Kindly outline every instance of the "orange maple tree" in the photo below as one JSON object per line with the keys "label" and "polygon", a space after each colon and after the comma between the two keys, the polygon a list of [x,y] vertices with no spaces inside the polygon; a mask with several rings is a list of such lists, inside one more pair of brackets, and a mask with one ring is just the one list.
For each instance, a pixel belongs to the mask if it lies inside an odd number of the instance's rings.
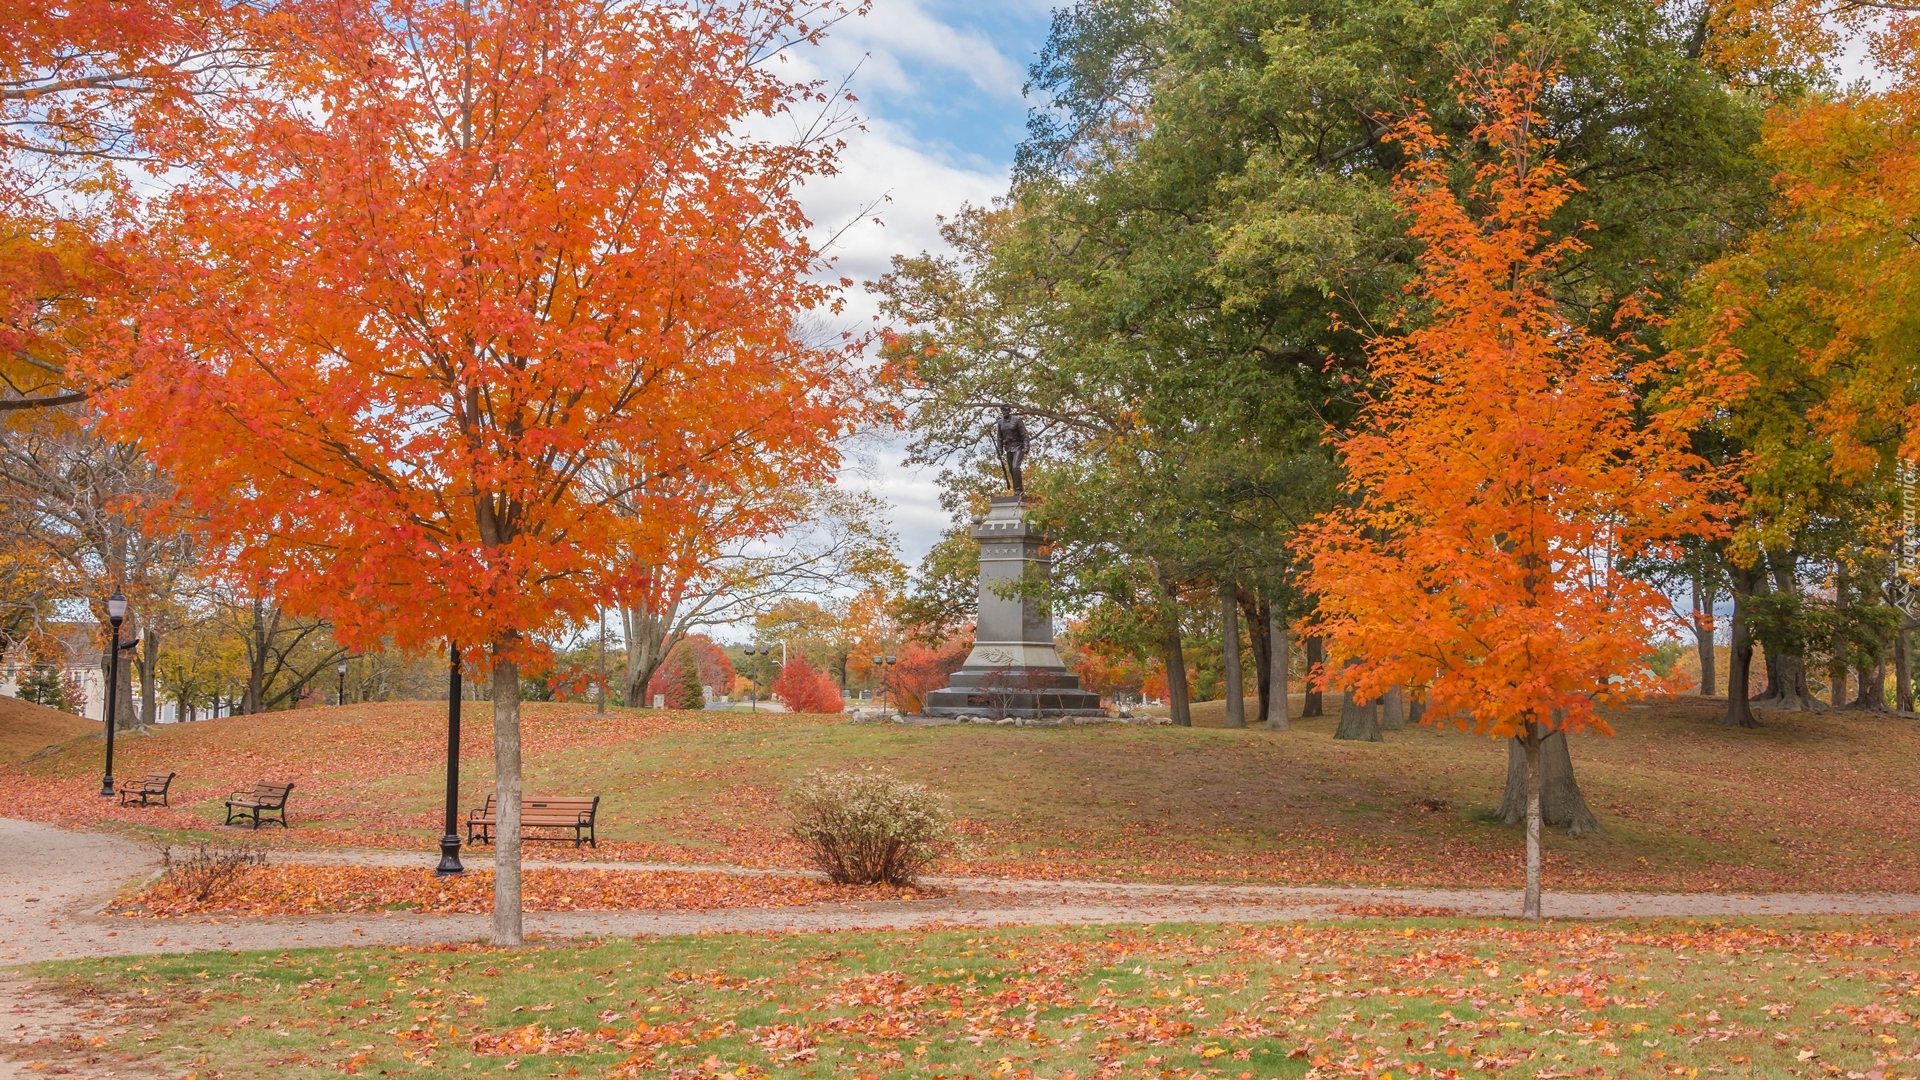
{"label": "orange maple tree", "polygon": [[[847,341],[810,345],[796,327],[806,313],[834,302],[794,193],[801,181],[834,168],[835,141],[774,142],[751,134],[755,123],[821,97],[817,87],[779,79],[761,62],[787,42],[819,33],[818,10],[776,5],[570,1],[516,5],[404,0],[366,4],[320,1],[284,5],[256,26],[252,46],[275,58],[251,93],[222,102],[218,122],[188,134],[203,168],[152,208],[149,262],[154,301],[129,362],[93,366],[106,422],[133,434],[179,484],[179,509],[216,539],[231,573],[273,581],[288,607],[328,618],[344,644],[425,650],[453,640],[491,672],[499,827],[493,937],[521,941],[519,665],[545,655],[537,637],[645,587],[636,570],[679,522],[679,506],[639,479],[666,475],[715,486],[754,483],[763,469],[822,479],[864,395]],[[635,477],[628,490],[607,490],[612,475]]]}
{"label": "orange maple tree", "polygon": [[0,0],[0,414],[74,404],[86,395],[67,374],[70,354],[86,348],[123,349],[125,281],[113,240],[112,197],[120,186],[119,163],[159,156],[157,133],[168,116],[178,120],[245,60],[224,45],[228,27],[251,18],[253,7],[204,0],[88,0],[53,5],[35,0]]}
{"label": "orange maple tree", "polygon": [[[1622,572],[1626,560],[1661,550],[1678,536],[1721,531],[1711,499],[1725,481],[1688,448],[1687,431],[1698,411],[1676,405],[1637,423],[1635,377],[1650,377],[1656,367],[1621,329],[1596,333],[1572,318],[1549,289],[1552,271],[1581,241],[1551,235],[1546,222],[1576,188],[1538,131],[1537,101],[1553,74],[1538,57],[1461,73],[1461,100],[1477,115],[1469,146],[1459,151],[1419,112],[1393,131],[1412,159],[1394,187],[1422,247],[1404,333],[1376,335],[1369,344],[1374,385],[1356,432],[1338,441],[1352,504],[1333,511],[1306,531],[1311,587],[1320,600],[1315,632],[1329,636],[1334,656],[1319,678],[1371,699],[1408,685],[1428,702],[1424,719],[1522,743],[1527,763],[1526,918],[1539,918],[1540,744],[1550,731],[1610,731],[1598,707],[1664,688],[1645,664],[1651,627],[1672,615],[1667,600],[1651,586]],[[1471,166],[1464,195],[1451,184],[1461,163]]]}

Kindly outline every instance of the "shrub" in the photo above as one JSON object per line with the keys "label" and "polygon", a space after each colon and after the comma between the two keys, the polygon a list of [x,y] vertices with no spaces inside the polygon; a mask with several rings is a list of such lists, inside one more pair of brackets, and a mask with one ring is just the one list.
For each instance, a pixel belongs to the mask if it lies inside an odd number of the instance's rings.
{"label": "shrub", "polygon": [[207,901],[244,868],[266,864],[266,852],[252,846],[202,843],[178,855],[172,847],[162,847],[161,862],[166,869],[166,881],[179,893],[199,901]]}
{"label": "shrub", "polygon": [[794,713],[837,713],[843,711],[844,703],[838,688],[826,674],[814,668],[804,657],[796,656],[783,665],[770,690]]}
{"label": "shrub", "polygon": [[835,883],[909,885],[952,840],[947,810],[942,799],[922,785],[901,781],[889,772],[869,768],[848,772],[815,772],[790,791],[791,835],[808,847],[813,863]]}

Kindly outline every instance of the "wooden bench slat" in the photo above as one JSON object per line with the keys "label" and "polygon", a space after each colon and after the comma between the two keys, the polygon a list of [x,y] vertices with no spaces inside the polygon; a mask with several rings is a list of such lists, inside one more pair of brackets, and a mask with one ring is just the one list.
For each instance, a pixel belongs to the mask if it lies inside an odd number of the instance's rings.
{"label": "wooden bench slat", "polygon": [[[253,828],[258,829],[263,821],[289,827],[286,818],[286,803],[295,785],[291,783],[279,784],[260,780],[248,791],[231,793],[226,802],[228,826],[233,824],[236,817],[251,821]],[[262,818],[263,813],[278,812],[279,818]]]}
{"label": "wooden bench slat", "polygon": [[[539,796],[522,798],[521,822],[523,840],[566,840],[570,837],[560,835],[550,836],[527,833],[528,828],[570,830],[576,847],[584,843],[597,848],[596,821],[600,797],[557,797]],[[494,828],[498,826],[497,795],[489,795],[483,807],[470,811],[468,819],[468,843],[491,843]]]}
{"label": "wooden bench slat", "polygon": [[154,772],[147,774],[138,782],[119,787],[120,805],[128,805],[136,796],[142,806],[150,805],[153,798],[158,797],[164,805],[170,805],[169,794],[171,781],[178,774],[173,772],[163,773]]}

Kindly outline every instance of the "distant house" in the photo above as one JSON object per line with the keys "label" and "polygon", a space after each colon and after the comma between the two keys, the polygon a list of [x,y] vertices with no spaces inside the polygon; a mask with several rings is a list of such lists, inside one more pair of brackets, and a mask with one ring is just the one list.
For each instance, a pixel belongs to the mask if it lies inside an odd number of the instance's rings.
{"label": "distant house", "polygon": [[[100,666],[104,642],[94,625],[79,623],[56,623],[49,627],[50,635],[61,647],[61,673],[67,685],[77,688],[77,695],[83,699],[81,708],[69,711],[95,721],[103,721],[106,696],[106,674]],[[30,676],[34,662],[24,645],[0,654],[0,696],[20,697],[20,683]],[[122,656],[120,677],[132,680],[135,709],[139,709],[140,689],[130,658]],[[177,720],[175,706],[163,700],[155,716],[160,723]]]}

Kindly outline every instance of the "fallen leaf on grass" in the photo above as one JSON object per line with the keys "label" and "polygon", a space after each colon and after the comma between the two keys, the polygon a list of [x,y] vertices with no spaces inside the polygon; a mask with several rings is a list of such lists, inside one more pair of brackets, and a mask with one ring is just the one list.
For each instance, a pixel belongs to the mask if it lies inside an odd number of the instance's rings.
{"label": "fallen leaf on grass", "polygon": [[[292,915],[410,911],[435,914],[484,913],[492,910],[492,872],[476,870],[453,880],[436,876],[430,869],[284,864],[244,868],[203,901],[180,891],[165,879],[115,900],[108,913],[128,917],[161,918],[203,914]],[[791,907],[833,902],[920,899],[937,894],[925,890],[880,886],[841,886],[799,876],[583,869],[531,868],[523,872],[524,906],[529,911],[700,910],[740,907]]]}

